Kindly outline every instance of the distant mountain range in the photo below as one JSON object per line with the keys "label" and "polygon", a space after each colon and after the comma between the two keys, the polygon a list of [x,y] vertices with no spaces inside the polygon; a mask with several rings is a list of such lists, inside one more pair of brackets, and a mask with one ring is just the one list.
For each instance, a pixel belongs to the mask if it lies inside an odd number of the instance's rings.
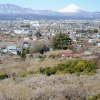
{"label": "distant mountain range", "polygon": [[96,20],[100,19],[100,12],[91,12],[85,11],[81,8],[76,5],[72,4],[62,9],[57,12],[52,11],[48,10],[34,10],[30,8],[24,8],[16,5],[10,4],[1,4],[0,7],[0,20],[13,20],[20,19],[35,20],[94,20],[98,19]]}

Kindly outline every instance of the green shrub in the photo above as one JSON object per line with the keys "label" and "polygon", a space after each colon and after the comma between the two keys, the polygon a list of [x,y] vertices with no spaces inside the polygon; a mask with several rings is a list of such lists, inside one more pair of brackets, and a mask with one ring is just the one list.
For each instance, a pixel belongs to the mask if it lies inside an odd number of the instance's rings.
{"label": "green shrub", "polygon": [[27,73],[24,73],[19,76],[23,77],[26,77],[27,75]]}
{"label": "green shrub", "polygon": [[43,71],[44,71],[42,67],[41,66],[38,70],[39,73],[43,73]]}
{"label": "green shrub", "polygon": [[48,56],[44,55],[44,59],[45,58]]}
{"label": "green shrub", "polygon": [[55,74],[67,74],[65,73],[73,74],[73,73],[77,75],[79,75],[83,74],[84,76],[84,74],[93,75],[95,72],[96,74],[96,63],[91,61],[88,61],[80,59],[75,59],[77,60],[69,60],[63,63],[58,64],[58,65],[53,67],[49,67],[38,69],[37,73],[38,72],[42,72],[40,73],[45,74],[48,76]]}
{"label": "green shrub", "polygon": [[87,100],[100,100],[100,94],[98,94],[90,98],[85,99]]}
{"label": "green shrub", "polygon": [[49,58],[55,58],[55,55],[52,54],[47,57]]}
{"label": "green shrub", "polygon": [[54,74],[67,74],[63,71],[57,70],[58,71]]}
{"label": "green shrub", "polygon": [[48,67],[43,70],[43,74],[47,74],[45,75],[49,76],[51,75],[50,68],[50,67]]}
{"label": "green shrub", "polygon": [[32,37],[32,34],[28,34],[28,37]]}
{"label": "green shrub", "polygon": [[34,57],[31,53],[29,57],[29,58],[33,58]]}
{"label": "green shrub", "polygon": [[6,73],[1,73],[0,76],[0,80],[2,80],[9,77],[8,76]]}

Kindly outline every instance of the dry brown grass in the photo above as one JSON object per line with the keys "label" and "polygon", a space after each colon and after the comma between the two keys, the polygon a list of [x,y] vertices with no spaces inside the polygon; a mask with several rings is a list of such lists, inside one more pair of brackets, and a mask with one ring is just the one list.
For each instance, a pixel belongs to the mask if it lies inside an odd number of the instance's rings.
{"label": "dry brown grass", "polygon": [[[14,73],[16,75],[20,75],[18,74],[24,73],[31,72],[39,68],[40,67],[44,67],[42,68],[47,67],[52,67],[62,62],[61,61],[60,59],[56,59],[48,58],[48,57],[42,61],[36,61],[35,62],[34,57],[33,58],[29,58],[29,55],[27,55],[27,57],[25,61],[23,61],[19,58],[17,56],[17,60],[14,58],[12,58],[8,60],[8,59],[3,61],[2,65],[1,63],[0,66],[0,72],[2,73],[3,72],[9,74],[7,75],[12,75]],[[41,54],[36,53],[38,54],[34,54],[33,56],[36,56]]]}
{"label": "dry brown grass", "polygon": [[30,66],[26,69],[29,71],[33,71],[39,68],[40,67],[44,67],[42,68],[47,67],[52,67],[60,63],[61,63],[61,61],[57,59],[56,60],[48,58],[43,61],[37,61],[31,60],[30,62]]}
{"label": "dry brown grass", "polygon": [[0,97],[4,99],[2,100],[86,100],[87,97],[94,95],[98,93],[100,93],[100,71],[99,69],[99,73],[93,76],[89,76],[85,75],[84,76],[68,75],[70,74],[62,75],[53,75],[49,77],[48,77],[44,75],[34,75],[28,76],[24,78],[17,78],[16,80],[8,79],[7,79],[0,81]]}

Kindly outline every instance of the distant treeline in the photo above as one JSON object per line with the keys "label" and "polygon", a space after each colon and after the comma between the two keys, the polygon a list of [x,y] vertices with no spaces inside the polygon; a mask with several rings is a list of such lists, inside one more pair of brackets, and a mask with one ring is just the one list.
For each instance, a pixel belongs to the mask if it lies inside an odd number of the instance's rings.
{"label": "distant treeline", "polygon": [[99,31],[96,29],[92,29],[94,30],[78,30],[75,32],[80,33],[97,33]]}

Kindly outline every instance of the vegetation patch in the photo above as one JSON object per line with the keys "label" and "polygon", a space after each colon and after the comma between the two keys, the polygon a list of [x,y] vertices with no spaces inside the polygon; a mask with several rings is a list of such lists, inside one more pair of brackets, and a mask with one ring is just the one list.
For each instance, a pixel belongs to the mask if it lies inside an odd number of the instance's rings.
{"label": "vegetation patch", "polygon": [[55,74],[67,74],[65,73],[74,74],[80,75],[83,74],[83,75],[86,74],[91,75],[95,73],[96,73],[96,63],[92,61],[88,61],[81,59],[77,59],[73,60],[69,60],[63,63],[58,64],[58,65],[53,67],[39,68],[39,69],[35,71],[35,73],[39,73],[46,74],[48,76]]}
{"label": "vegetation patch", "polygon": [[98,94],[90,98],[85,99],[87,100],[100,100],[100,94]]}
{"label": "vegetation patch", "polygon": [[5,73],[0,73],[0,80],[2,80],[9,77],[8,76],[6,73]]}
{"label": "vegetation patch", "polygon": [[55,58],[55,55],[51,54],[47,57],[50,58]]}

